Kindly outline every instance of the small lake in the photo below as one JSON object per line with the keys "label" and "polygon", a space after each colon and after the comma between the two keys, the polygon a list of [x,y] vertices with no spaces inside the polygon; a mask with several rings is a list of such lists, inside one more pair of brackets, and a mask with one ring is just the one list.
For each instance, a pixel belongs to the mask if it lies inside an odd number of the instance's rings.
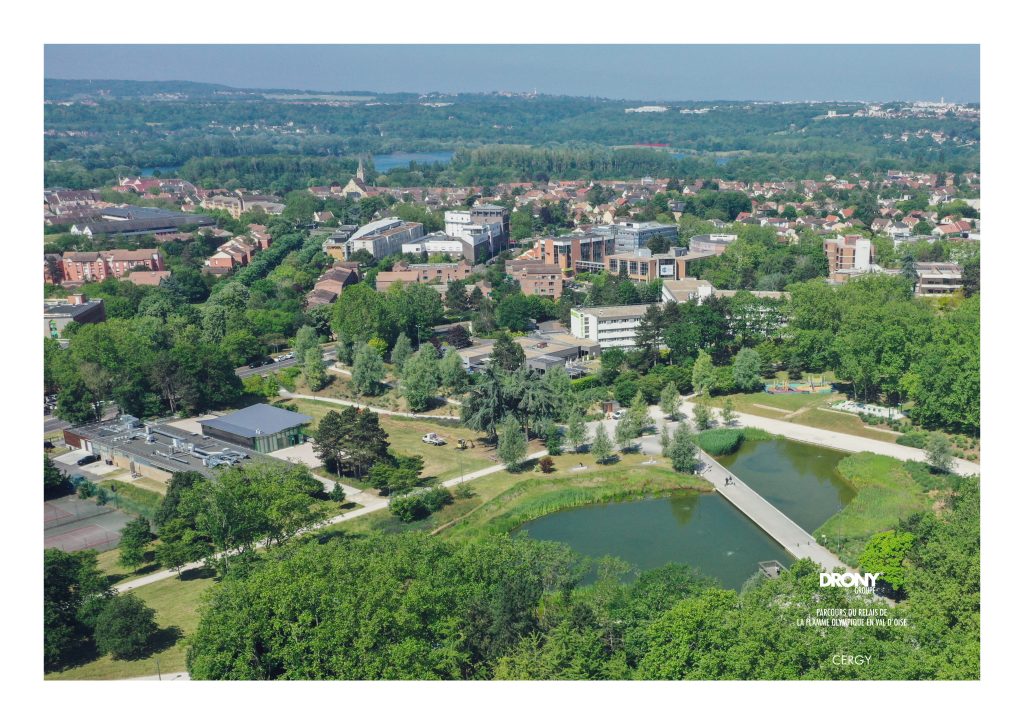
{"label": "small lake", "polygon": [[397,152],[372,156],[374,167],[377,172],[383,173],[395,168],[407,168],[412,161],[421,164],[448,163],[454,155],[454,151],[438,151],[434,152]]}
{"label": "small lake", "polygon": [[[518,529],[535,538],[563,542],[587,557],[617,556],[644,571],[674,562],[686,564],[736,590],[756,571],[758,562],[775,559],[788,565],[792,560],[785,550],[717,493],[686,492],[668,497],[585,506],[561,511],[527,523]],[[847,504],[856,493],[840,479],[834,468],[845,454],[818,447],[782,440],[745,442],[737,452],[719,459],[724,465],[810,533]]]}

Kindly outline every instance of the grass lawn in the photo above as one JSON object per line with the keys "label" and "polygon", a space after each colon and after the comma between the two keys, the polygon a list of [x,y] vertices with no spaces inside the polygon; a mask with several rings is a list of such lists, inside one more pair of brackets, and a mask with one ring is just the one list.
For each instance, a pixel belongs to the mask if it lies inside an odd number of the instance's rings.
{"label": "grass lawn", "polygon": [[867,541],[873,534],[891,529],[902,519],[914,513],[928,510],[933,502],[900,460],[862,451],[844,458],[837,467],[839,474],[857,490],[857,495],[846,507],[823,524],[815,533],[817,539],[847,562],[855,564]]}
{"label": "grass lawn", "polygon": [[722,407],[726,399],[731,399],[735,410],[744,413],[777,419],[781,419],[787,415],[804,407],[821,405],[836,399],[841,399],[839,395],[817,394],[770,394],[762,391],[751,393],[742,393],[712,397],[709,402],[716,407]]}
{"label": "grass lawn", "polygon": [[[321,397],[333,397],[357,402],[363,405],[401,412],[411,412],[408,404],[397,388],[397,381],[389,376],[384,381],[388,385],[382,394],[375,396],[358,395],[352,386],[350,376],[328,370],[329,382],[326,387],[316,391],[310,389],[301,375],[296,379],[294,392],[298,394],[313,395]],[[459,415],[459,408],[437,399],[432,407],[422,412],[426,414],[443,415]]]}
{"label": "grass lawn", "polygon": [[[380,415],[380,425],[387,432],[392,451],[406,455],[421,455],[424,460],[424,475],[442,481],[460,476],[460,458],[463,471],[467,473],[497,464],[494,448],[484,445],[480,433],[451,424],[441,424],[437,421],[409,418],[402,418]],[[298,411],[313,418],[311,425],[314,429],[324,415],[331,410],[342,410],[341,406],[319,401],[295,399],[287,402],[295,405]],[[421,439],[427,432],[435,432],[449,442],[442,446],[435,446],[424,443]],[[460,451],[455,448],[458,438],[473,442],[475,447]],[[532,441],[530,452],[539,449],[540,443]]]}
{"label": "grass lawn", "polygon": [[[110,503],[127,512],[143,516],[152,520],[160,506],[164,496],[144,485],[139,487],[134,481],[130,482],[112,479],[108,477],[97,483],[99,487],[110,491],[115,498]],[[150,481],[153,485],[157,485],[156,481]]]}
{"label": "grass lawn", "polygon": [[866,425],[857,415],[836,411],[821,409],[813,409],[801,413],[788,420],[792,422],[818,428],[889,442],[895,442],[899,436],[897,432],[884,430]]}
{"label": "grass lawn", "polygon": [[161,673],[166,674],[185,670],[186,637],[195,631],[199,619],[198,608],[203,593],[216,583],[212,577],[191,577],[186,573],[184,579],[172,578],[139,588],[135,593],[141,600],[156,611],[156,620],[162,631],[163,647],[146,658],[132,661],[115,661],[108,654],[90,662],[58,673],[47,675],[46,679],[120,679],[156,675],[158,660]]}
{"label": "grass lawn", "polygon": [[[636,454],[624,455],[619,462],[605,466],[597,464],[591,454],[567,454],[553,457],[556,467],[552,473],[544,474],[534,465],[519,473],[503,471],[467,482],[474,493],[471,498],[460,499],[422,520],[407,524],[401,522],[386,509],[331,527],[350,534],[420,530],[455,536],[476,535],[483,530],[503,532],[529,520],[559,509],[603,501],[655,495],[683,489],[712,489],[703,479],[674,473],[664,458],[657,458],[658,465],[643,465],[649,456]],[[587,470],[574,471],[581,462]]]}

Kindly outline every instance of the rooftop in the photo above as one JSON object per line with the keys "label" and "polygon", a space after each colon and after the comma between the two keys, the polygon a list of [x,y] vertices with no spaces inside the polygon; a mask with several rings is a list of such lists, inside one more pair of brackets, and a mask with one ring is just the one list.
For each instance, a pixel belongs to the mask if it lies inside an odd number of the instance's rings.
{"label": "rooftop", "polygon": [[200,421],[202,426],[245,437],[253,437],[272,434],[309,423],[313,418],[263,403],[259,403],[227,415]]}
{"label": "rooftop", "polygon": [[653,304],[639,304],[635,305],[620,305],[597,307],[580,307],[573,310],[578,311],[592,315],[601,320],[625,319],[643,317],[647,310]]}

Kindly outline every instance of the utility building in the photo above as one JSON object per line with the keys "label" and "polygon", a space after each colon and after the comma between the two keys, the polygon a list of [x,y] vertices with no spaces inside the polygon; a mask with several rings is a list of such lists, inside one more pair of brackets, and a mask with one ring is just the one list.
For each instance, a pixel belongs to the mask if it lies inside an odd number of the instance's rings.
{"label": "utility building", "polygon": [[257,404],[224,416],[200,421],[203,434],[211,437],[255,450],[262,453],[268,453],[304,442],[305,437],[300,428],[313,420],[310,417],[266,404]]}

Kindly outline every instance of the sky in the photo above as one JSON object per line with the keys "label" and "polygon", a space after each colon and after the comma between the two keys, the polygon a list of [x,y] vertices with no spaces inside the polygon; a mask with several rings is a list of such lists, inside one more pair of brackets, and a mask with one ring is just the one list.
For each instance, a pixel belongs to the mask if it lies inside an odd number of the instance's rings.
{"label": "sky", "polygon": [[216,83],[239,88],[267,88],[327,91],[362,90],[380,92],[477,92],[506,91],[637,100],[869,100],[939,100],[976,102],[980,101],[980,46],[976,45],[405,45],[49,45],[45,46],[45,77],[66,79],[181,80]]}

